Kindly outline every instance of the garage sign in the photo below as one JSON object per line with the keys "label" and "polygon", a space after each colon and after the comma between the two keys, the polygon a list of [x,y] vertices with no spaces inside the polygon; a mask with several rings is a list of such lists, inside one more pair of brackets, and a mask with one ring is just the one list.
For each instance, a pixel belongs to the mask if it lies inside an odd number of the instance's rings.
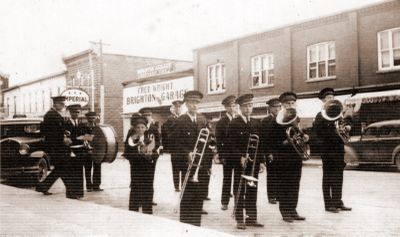
{"label": "garage sign", "polygon": [[88,93],[80,89],[67,89],[61,93],[61,95],[66,97],[65,105],[67,106],[73,104],[79,104],[83,107],[87,105],[88,105],[90,98]]}

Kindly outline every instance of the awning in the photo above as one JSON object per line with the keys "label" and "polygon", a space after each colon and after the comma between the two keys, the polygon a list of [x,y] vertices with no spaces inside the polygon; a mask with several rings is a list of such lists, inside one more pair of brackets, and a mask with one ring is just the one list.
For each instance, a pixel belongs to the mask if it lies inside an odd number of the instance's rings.
{"label": "awning", "polygon": [[361,107],[362,104],[381,103],[395,101],[400,101],[400,90],[399,89],[395,90],[391,90],[374,92],[363,93],[359,93],[345,100],[345,105],[353,107],[353,112],[358,112]]}

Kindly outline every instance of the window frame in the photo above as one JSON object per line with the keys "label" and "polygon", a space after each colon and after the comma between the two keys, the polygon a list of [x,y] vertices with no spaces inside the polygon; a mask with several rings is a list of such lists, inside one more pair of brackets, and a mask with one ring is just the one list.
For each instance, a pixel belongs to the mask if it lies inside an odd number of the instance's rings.
{"label": "window frame", "polygon": [[[272,53],[263,53],[265,54],[256,55],[251,57],[250,62],[251,71],[250,78],[250,88],[252,89],[265,88],[272,87],[274,86],[275,72],[275,61],[274,54]],[[257,59],[260,60],[264,57],[266,61],[268,59],[266,62],[267,68],[265,68],[266,74],[265,73],[266,79],[266,83],[262,83],[262,81],[264,61],[261,61],[261,67],[259,71],[255,71],[254,61]],[[259,81],[260,81],[259,85],[254,85],[253,77],[254,77],[256,72],[258,72],[260,77]],[[268,83],[269,81],[269,71],[272,70],[272,74],[273,78],[272,79],[272,83]],[[268,67],[271,65],[271,64],[270,60],[272,57],[272,69]]]}
{"label": "window frame", "polygon": [[[337,75],[336,76],[337,69],[336,42],[334,41],[323,41],[325,42],[315,43],[317,44],[308,45],[306,49],[307,53],[306,55],[307,57],[307,77],[306,82],[322,81],[336,79]],[[335,75],[328,76],[330,63],[328,62],[333,59],[330,58],[330,47],[329,47],[332,43],[334,47],[334,57]],[[324,62],[325,64],[325,76],[320,78],[319,74],[319,62]],[[324,61],[319,60],[320,50],[320,46],[324,45],[326,57]],[[312,78],[310,78],[310,65],[311,63],[315,63],[316,77]],[[316,58],[315,62],[312,62],[311,62],[310,58],[310,54],[312,47],[316,47]]]}
{"label": "window frame", "polygon": [[[393,32],[395,31],[399,31],[400,33],[400,27],[396,27],[394,28],[388,29],[378,32],[377,31],[377,35],[378,63],[378,70],[381,71],[395,71],[400,70],[400,65],[395,66],[394,63],[394,50],[400,50],[400,44],[398,48],[394,48],[393,41]],[[388,49],[381,50],[381,34],[385,33],[388,32]],[[389,51],[389,67],[382,67],[383,62],[382,61],[382,51]]]}
{"label": "window frame", "polygon": [[[216,94],[222,94],[226,92],[226,68],[224,63],[219,62],[219,63],[212,64],[207,66],[207,94],[213,95]],[[210,71],[212,69],[214,69],[213,75],[214,74],[217,67],[218,66],[220,67],[220,71],[219,76],[220,74],[220,79],[222,79],[221,88],[223,89],[212,91],[210,89],[210,82],[211,84]],[[224,87],[224,88],[222,87],[223,85]],[[215,78],[216,80],[216,77]],[[215,82],[214,83],[215,85]]]}

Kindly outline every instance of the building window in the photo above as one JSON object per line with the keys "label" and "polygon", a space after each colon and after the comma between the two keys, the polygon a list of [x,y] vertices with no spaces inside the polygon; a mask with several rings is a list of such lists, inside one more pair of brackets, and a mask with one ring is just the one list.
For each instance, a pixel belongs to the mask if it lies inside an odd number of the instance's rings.
{"label": "building window", "polygon": [[335,42],[325,42],[313,45],[307,47],[307,56],[308,80],[330,79],[336,77],[336,63],[335,46]]}
{"label": "building window", "polygon": [[379,70],[400,69],[400,27],[396,28],[390,29],[384,31],[378,32],[378,58]]}
{"label": "building window", "polygon": [[272,54],[263,54],[265,55],[261,55],[253,57],[252,58],[251,60],[252,68],[251,76],[252,80],[252,87],[254,88],[268,86],[272,86],[274,83],[274,59]]}
{"label": "building window", "polygon": [[18,97],[14,96],[14,105],[13,103],[14,110],[14,114],[17,114],[17,98]]}
{"label": "building window", "polygon": [[209,94],[225,92],[225,65],[221,63],[220,63],[208,66],[208,92]]}

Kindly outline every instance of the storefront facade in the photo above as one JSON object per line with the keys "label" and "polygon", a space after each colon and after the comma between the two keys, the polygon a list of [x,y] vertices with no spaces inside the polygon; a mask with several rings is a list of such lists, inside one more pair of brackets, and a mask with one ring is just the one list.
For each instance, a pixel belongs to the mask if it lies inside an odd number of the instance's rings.
{"label": "storefront facade", "polygon": [[122,102],[123,110],[123,133],[125,137],[130,127],[130,118],[133,113],[137,113],[142,107],[150,107],[153,111],[153,119],[161,126],[166,120],[170,114],[170,108],[174,100],[183,100],[184,93],[189,90],[193,90],[193,74],[192,63],[180,61],[180,62],[158,64],[147,67],[141,68],[137,70],[137,76],[135,79],[123,82],[123,98]]}

